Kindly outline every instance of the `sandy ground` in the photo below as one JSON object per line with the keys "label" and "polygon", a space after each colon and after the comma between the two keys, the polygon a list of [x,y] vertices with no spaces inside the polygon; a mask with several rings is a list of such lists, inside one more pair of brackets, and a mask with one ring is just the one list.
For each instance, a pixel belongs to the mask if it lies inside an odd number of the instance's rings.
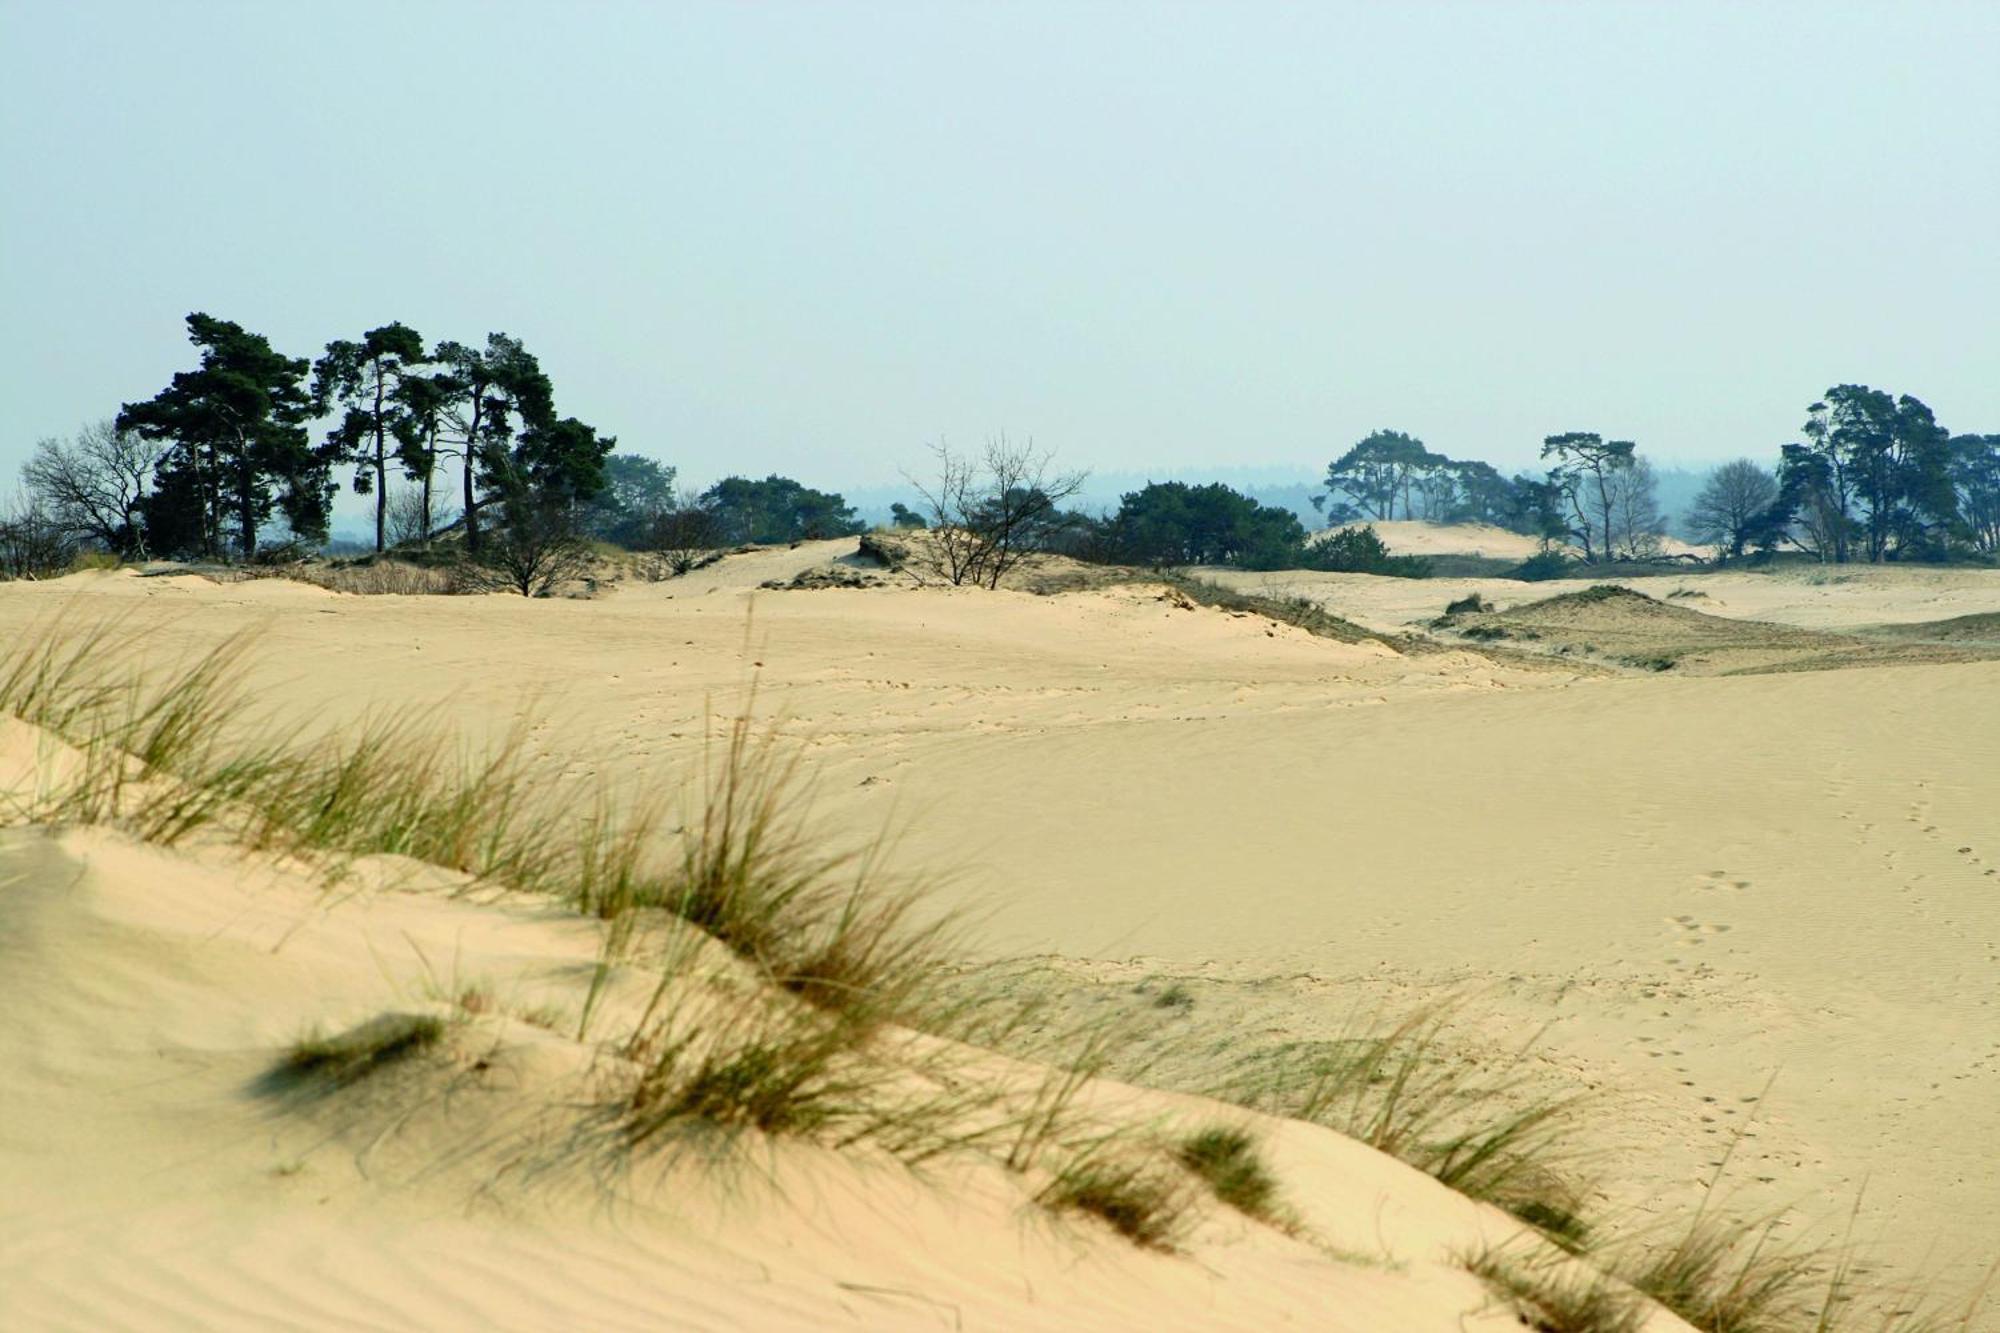
{"label": "sandy ground", "polygon": [[[260,700],[308,726],[333,725],[373,705],[435,704],[472,733],[492,735],[540,695],[536,745],[575,772],[678,785],[696,768],[705,716],[734,707],[754,674],[762,703],[810,737],[826,816],[857,838],[898,827],[897,865],[940,876],[944,900],[976,913],[983,950],[1038,955],[1078,987],[1124,996],[1151,975],[1186,978],[1196,1002],[1172,1021],[1210,1025],[1221,1039],[1275,1040],[1336,1030],[1355,1008],[1471,989],[1482,1029],[1512,1042],[1538,1031],[1549,1076],[1601,1088],[1602,1188],[1612,1208],[1639,1216],[1692,1199],[1742,1123],[1728,1178],[1745,1206],[1788,1203],[1833,1227],[1865,1185],[1861,1235],[1900,1268],[1963,1284],[2000,1252],[2000,989],[2000,664],[1924,665],[1720,679],[1608,678],[1512,668],[1466,652],[1403,657],[1376,644],[1341,645],[1255,618],[1181,608],[1139,587],[1050,597],[948,590],[747,592],[847,548],[830,544],[747,556],[675,582],[625,586],[596,601],[343,596],[297,585],[102,574],[0,589],[0,638],[52,616],[123,614],[166,656],[255,628]],[[1708,575],[1701,610],[1832,629],[2000,610],[2000,575],[1867,570],[1829,577]],[[1562,586],[1279,574],[1235,578],[1306,592],[1360,623],[1399,629],[1474,588],[1503,603],[1544,597]]]}
{"label": "sandy ground", "polygon": [[[1534,556],[1542,547],[1536,538],[1488,524],[1438,524],[1420,520],[1381,520],[1369,522],[1394,555],[1463,555],[1518,561]],[[1661,549],[1670,554],[1708,555],[1710,549],[1667,536],[1661,540]]]}

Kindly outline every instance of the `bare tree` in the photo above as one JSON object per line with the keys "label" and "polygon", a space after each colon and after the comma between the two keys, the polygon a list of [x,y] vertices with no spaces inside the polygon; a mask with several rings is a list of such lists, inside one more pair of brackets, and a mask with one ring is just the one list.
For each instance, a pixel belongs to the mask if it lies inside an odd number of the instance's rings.
{"label": "bare tree", "polygon": [[1758,525],[1778,498],[1778,485],[1772,474],[1746,458],[1722,465],[1710,474],[1687,514],[1687,530],[1695,540],[1715,546],[1725,558],[1740,558]]}
{"label": "bare tree", "polygon": [[145,553],[142,507],[156,469],[169,447],[166,442],[143,439],[134,432],[120,430],[109,419],[82,426],[69,443],[47,438],[39,443],[23,470],[23,482],[45,520],[55,523],[73,538],[93,542],[121,556],[139,556]]}
{"label": "bare tree", "polygon": [[971,584],[991,588],[1038,547],[1039,541],[1057,520],[1061,503],[1078,493],[1087,477],[1087,472],[1052,473],[1053,451],[1038,451],[1031,442],[1016,446],[1003,435],[988,441],[981,456],[959,455],[942,442],[933,447],[935,470],[929,483],[905,474],[923,501],[931,534],[919,562],[953,585]]}
{"label": "bare tree", "polygon": [[671,506],[661,509],[646,520],[642,538],[645,549],[661,557],[665,571],[676,576],[686,574],[704,562],[709,555],[723,545],[723,527],[713,509],[701,504],[693,491],[682,491]]}
{"label": "bare tree", "polygon": [[590,569],[591,551],[568,507],[557,503],[538,503],[525,499],[511,499],[503,506],[501,525],[490,533],[480,558],[501,585],[526,597],[546,597],[561,583],[581,576]]}
{"label": "bare tree", "polygon": [[442,502],[440,493],[427,485],[407,485],[391,492],[387,514],[388,537],[391,545],[399,546],[414,543],[428,544],[432,535],[452,520],[452,515]]}
{"label": "bare tree", "polygon": [[77,544],[73,534],[37,496],[21,495],[0,511],[0,579],[38,578],[60,574],[70,569],[77,555]]}
{"label": "bare tree", "polygon": [[1650,463],[1642,457],[1635,457],[1632,462],[1610,473],[1609,486],[1611,526],[1607,530],[1607,552],[1629,560],[1647,560],[1662,554],[1665,523],[1656,499],[1656,478]]}

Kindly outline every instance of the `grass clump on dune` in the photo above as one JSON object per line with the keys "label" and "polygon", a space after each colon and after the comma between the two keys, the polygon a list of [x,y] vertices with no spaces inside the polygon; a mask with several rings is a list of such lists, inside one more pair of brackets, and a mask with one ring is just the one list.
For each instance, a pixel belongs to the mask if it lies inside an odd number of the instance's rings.
{"label": "grass clump on dune", "polygon": [[1189,1201],[1184,1187],[1167,1170],[1141,1157],[1123,1155],[1111,1148],[1097,1148],[1081,1152],[1061,1166],[1037,1196],[1037,1202],[1053,1211],[1080,1212],[1100,1219],[1120,1235],[1145,1248],[1172,1252],[1189,1224]]}
{"label": "grass clump on dune", "polygon": [[437,1045],[445,1035],[444,1021],[435,1015],[396,1013],[382,1015],[334,1036],[309,1035],[293,1045],[282,1060],[278,1072],[289,1079],[317,1078],[343,1086],[357,1081],[385,1067]]}
{"label": "grass clump on dune", "polygon": [[1257,1142],[1247,1130],[1228,1126],[1212,1126],[1185,1137],[1179,1144],[1175,1155],[1182,1165],[1205,1182],[1217,1199],[1250,1217],[1268,1221],[1276,1216],[1278,1182],[1258,1152]]}
{"label": "grass clump on dune", "polygon": [[919,920],[920,893],[887,882],[880,873],[880,842],[857,851],[828,847],[803,815],[810,805],[797,751],[785,751],[776,728],[760,731],[747,713],[730,721],[718,753],[711,750],[709,779],[698,817],[685,837],[678,875],[658,890],[658,905],[709,934],[758,966],[772,982],[821,1008],[844,1013],[865,1026],[921,1010],[948,947],[950,919]]}
{"label": "grass clump on dune", "polygon": [[1513,1304],[1524,1324],[1540,1333],[1638,1333],[1645,1323],[1645,1301],[1599,1274],[1575,1267],[1516,1260],[1489,1249],[1468,1261],[1465,1267]]}
{"label": "grass clump on dune", "polygon": [[1423,1170],[1457,1191],[1502,1206],[1562,1239],[1581,1240],[1585,1226],[1576,1211],[1579,1189],[1568,1180],[1569,1132],[1584,1103],[1580,1096],[1543,1094],[1524,1065],[1525,1049],[1495,1067],[1455,1057],[1444,1045],[1449,1006],[1419,1009],[1381,1033],[1263,1053],[1217,1093],[1252,1108],[1331,1127]]}

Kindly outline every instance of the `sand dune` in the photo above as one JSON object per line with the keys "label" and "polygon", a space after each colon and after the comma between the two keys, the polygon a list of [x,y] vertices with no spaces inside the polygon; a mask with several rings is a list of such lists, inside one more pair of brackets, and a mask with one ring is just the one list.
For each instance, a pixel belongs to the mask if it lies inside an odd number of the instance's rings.
{"label": "sand dune", "polygon": [[[597,601],[344,596],[295,585],[103,574],[0,589],[0,639],[49,618],[124,614],[164,658],[255,628],[260,701],[311,730],[377,707],[437,701],[472,735],[497,735],[538,692],[550,718],[531,743],[575,774],[671,788],[696,769],[706,717],[735,706],[749,678],[809,741],[832,824],[861,836],[895,823],[898,865],[945,876],[945,900],[976,912],[983,951],[1047,955],[1046,973],[1119,1005],[1149,976],[1184,979],[1194,1000],[1178,1021],[1238,1045],[1331,1034],[1353,1008],[1473,988],[1478,1030],[1513,1043],[1546,1026],[1541,1059],[1550,1078],[1604,1089],[1602,1203],[1642,1217],[1693,1199],[1738,1125],[1752,1122],[1730,1170],[1745,1206],[1792,1202],[1834,1227],[1865,1181],[1862,1232],[1896,1265],[1959,1285],[2000,1252],[2000,1181],[1986,1145],[2000,1140],[2000,663],[1938,664],[1719,679],[1587,676],[1450,651],[1408,656],[1122,588],[1047,597],[956,589],[748,593],[846,548],[762,553],[679,582],[623,586]],[[730,1325],[756,1290],[765,1327],[849,1317],[857,1326],[986,1327],[1265,1327],[1308,1306],[1327,1328],[1445,1328],[1481,1300],[1476,1284],[1359,1269],[1331,1304],[1296,1250],[1232,1232],[1190,1272],[1166,1259],[1023,1234],[1013,1207],[883,1195],[824,1162],[800,1165],[812,1206],[777,1251],[747,1222],[693,1245],[656,1219],[612,1227],[510,1201],[503,1225],[415,1185],[380,1188],[343,1167],[323,1209],[310,1181],[271,1175],[305,1144],[240,1091],[248,1070],[321,1005],[370,1003],[409,981],[408,962],[300,964],[315,951],[241,952],[206,980],[190,980],[182,940],[251,930],[262,912],[383,938],[419,929],[496,971],[576,954],[578,922],[429,920],[418,902],[371,900],[358,927],[252,897],[226,874],[157,865],[121,878],[103,866],[150,853],[73,839],[9,843],[12,876],[98,885],[60,905],[6,893],[9,1005],[39,1015],[0,1040],[30,1111],[0,1129],[0,1191],[49,1200],[0,1240],[0,1252],[31,1254],[34,1325],[116,1324],[117,1291],[64,1318],[80,1254],[133,1253],[126,1296],[170,1324],[339,1308],[343,1264],[391,1265],[379,1323],[425,1323],[449,1302],[501,1325]],[[1703,577],[1702,613],[1838,628],[2000,609],[2000,575],[1862,570],[1843,582],[1748,574]],[[1421,1268],[1477,1223],[1335,1136],[1287,1127],[1283,1152],[1336,1229],[1364,1194],[1422,1218],[1394,1253]],[[1232,581],[1303,590],[1356,621],[1398,631],[1475,587],[1508,606],[1563,586],[1237,574]],[[857,1195],[886,1236],[925,1237],[936,1253],[887,1259],[830,1200]],[[68,976],[57,952],[24,973],[23,939],[59,939],[93,968]],[[598,1275],[567,1296],[519,1278],[537,1264]],[[670,1310],[631,1293],[641,1270],[686,1301]],[[219,1182],[227,1208],[188,1196],[192,1178]],[[136,1142],[124,1160],[85,1151],[121,1135]],[[299,1274],[276,1286],[255,1275],[290,1263]]]}

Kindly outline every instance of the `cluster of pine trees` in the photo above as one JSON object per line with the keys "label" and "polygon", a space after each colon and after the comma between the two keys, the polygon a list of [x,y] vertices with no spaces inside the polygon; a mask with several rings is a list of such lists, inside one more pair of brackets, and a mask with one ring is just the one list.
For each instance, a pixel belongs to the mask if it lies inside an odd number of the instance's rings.
{"label": "cluster of pine trees", "polygon": [[[25,472],[29,490],[115,553],[212,559],[256,555],[261,535],[279,518],[295,541],[314,546],[325,541],[339,474],[350,468],[355,491],[373,497],[375,549],[387,546],[392,471],[414,483],[416,535],[428,540],[438,523],[445,471],[453,468],[467,549],[477,556],[485,531],[573,513],[606,489],[606,457],[616,441],[576,418],[557,415],[550,378],[518,339],[495,332],[480,346],[445,340],[429,347],[417,331],[399,322],[369,330],[357,340],[334,339],[316,361],[282,354],[264,337],[226,320],[195,312],[186,322],[199,362],[150,399],[125,404],[109,427],[87,432],[68,446],[45,441]],[[315,439],[313,425],[331,417],[334,424]]]}
{"label": "cluster of pine trees", "polygon": [[[65,442],[42,441],[24,471],[27,504],[0,520],[0,573],[64,567],[80,544],[124,557],[251,558],[280,519],[291,543],[323,545],[341,476],[373,502],[375,550],[461,527],[466,553],[477,560],[491,543],[537,551],[586,535],[668,555],[678,569],[717,547],[850,535],[864,527],[843,498],[784,477],[728,477],[699,494],[674,491],[675,469],[639,455],[612,456],[615,440],[574,417],[558,415],[551,380],[519,339],[495,332],[481,345],[426,339],[399,321],[330,342],[314,361],[285,355],[240,325],[196,312],[186,322],[199,361],[159,392]],[[1684,532],[1729,559],[1789,549],[1826,562],[1992,558],[2000,553],[2000,435],[1952,435],[1919,399],[1853,384],[1836,386],[1809,408],[1800,439],[1782,446],[1774,470],[1742,458],[1712,472],[1687,517]],[[1657,557],[1665,530],[1652,470],[1633,442],[1573,431],[1544,438],[1544,474],[1505,476],[1488,463],[1442,455],[1403,431],[1376,430],[1330,463],[1314,505],[1332,525],[1403,519],[1489,523],[1530,534],[1589,563]],[[1116,512],[1093,516],[1060,507],[1083,481],[1077,473],[1047,495],[1043,475],[1003,471],[985,494],[941,484],[922,513],[894,505],[897,525],[979,528],[991,512],[1006,516],[1007,545],[1117,563],[1319,567],[1421,575],[1423,562],[1393,559],[1375,536],[1310,539],[1297,515],[1219,484],[1153,483],[1123,496]]]}

